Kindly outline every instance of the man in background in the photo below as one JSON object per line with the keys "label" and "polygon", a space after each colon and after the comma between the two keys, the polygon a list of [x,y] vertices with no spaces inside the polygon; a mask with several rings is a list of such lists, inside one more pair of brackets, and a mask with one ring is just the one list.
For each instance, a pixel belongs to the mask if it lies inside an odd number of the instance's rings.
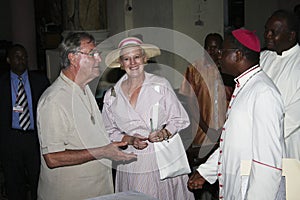
{"label": "man in background", "polygon": [[[185,72],[184,76],[184,80],[179,91],[180,94],[187,96],[196,96],[199,109],[190,108],[191,112],[199,111],[198,116],[200,113],[200,119],[199,123],[195,121],[197,128],[197,132],[194,136],[193,143],[194,145],[211,144],[216,142],[215,138],[209,138],[206,134],[209,128],[218,128],[222,126],[225,120],[226,103],[226,99],[225,92],[221,78],[219,69],[220,65],[218,58],[218,52],[222,47],[222,43],[223,41],[222,36],[217,33],[211,33],[206,36],[205,41],[204,47],[209,56],[200,59],[191,65],[188,66]],[[230,98],[232,92],[228,92],[229,98]],[[218,105],[215,104],[215,101],[218,101]],[[223,117],[221,113],[225,113]]]}
{"label": "man in background", "polygon": [[[218,140],[220,135],[216,130],[224,125],[226,108],[230,100],[234,85],[233,77],[227,74],[221,73],[219,59],[219,52],[222,47],[223,37],[217,33],[210,33],[205,37],[204,48],[208,54],[204,59],[194,63],[187,68],[184,76],[185,78],[182,84],[179,92],[185,96],[187,96],[191,99],[194,94],[197,101],[190,103],[189,113],[192,113],[191,122],[191,128],[187,129],[193,134],[193,141],[187,152],[190,166],[194,168],[205,162],[206,160],[218,145]],[[218,187],[217,183],[212,185],[207,184],[204,190],[198,191],[194,195],[209,198],[218,198]],[[198,103],[199,109],[195,109],[194,103]]]}
{"label": "man in background", "polygon": [[214,62],[217,66],[220,72],[224,86],[226,95],[227,105],[228,105],[231,98],[232,92],[233,92],[235,83],[234,82],[234,77],[230,75],[226,74],[221,71],[221,67],[219,57],[219,52],[222,48],[222,45],[223,39],[221,35],[217,33],[211,33],[206,36],[204,46],[205,49],[213,60]]}
{"label": "man in background", "polygon": [[265,31],[264,35],[266,48],[267,50],[261,52],[260,57],[260,64],[269,77],[270,77],[278,88],[282,96],[285,108],[284,131],[284,138],[286,147],[287,157],[300,160],[300,82],[300,47],[297,41],[299,26],[299,22],[296,16],[291,12],[283,10],[277,10],[270,16],[265,25]]}
{"label": "man in background", "polygon": [[3,74],[0,78],[0,150],[0,154],[8,196],[8,200],[26,200],[29,193],[30,199],[37,199],[37,190],[40,167],[40,155],[36,124],[36,114],[37,104],[40,96],[50,83],[45,75],[37,72],[28,71],[28,58],[26,49],[21,44],[15,44],[9,48],[7,56],[7,61],[10,65],[10,71]]}

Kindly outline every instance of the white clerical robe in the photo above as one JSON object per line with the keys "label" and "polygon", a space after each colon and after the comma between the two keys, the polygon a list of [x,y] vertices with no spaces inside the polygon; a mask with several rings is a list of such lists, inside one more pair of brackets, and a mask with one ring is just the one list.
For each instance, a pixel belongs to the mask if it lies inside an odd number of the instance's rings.
{"label": "white clerical robe", "polygon": [[[219,183],[220,199],[233,200],[249,199],[252,200],[274,200],[278,191],[281,179],[281,175],[282,157],[284,156],[283,141],[283,103],[279,91],[268,76],[258,66],[254,66],[235,79],[237,83],[227,112],[227,119],[223,128],[220,140],[220,146],[210,157],[207,162],[199,166],[198,171],[208,182],[213,183],[218,179]],[[249,177],[241,177],[241,164],[242,160],[251,160],[251,169]],[[246,189],[243,193],[242,184]]]}
{"label": "white clerical robe", "polygon": [[298,44],[288,50],[283,52],[282,51],[282,55],[277,55],[277,53],[273,51],[265,51],[261,52],[260,60],[260,64],[263,69],[273,81],[278,88],[281,94],[283,99],[285,108],[284,131],[285,141],[286,145],[287,157],[292,158],[300,159],[300,111],[299,113],[300,107],[300,47]]}

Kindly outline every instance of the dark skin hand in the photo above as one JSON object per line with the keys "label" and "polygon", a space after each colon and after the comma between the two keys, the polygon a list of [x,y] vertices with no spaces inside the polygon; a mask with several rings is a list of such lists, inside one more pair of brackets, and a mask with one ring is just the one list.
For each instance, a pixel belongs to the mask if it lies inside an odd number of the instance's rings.
{"label": "dark skin hand", "polygon": [[202,189],[204,184],[206,181],[199,173],[197,170],[196,172],[194,172],[191,176],[188,181],[188,187],[192,190],[198,189]]}

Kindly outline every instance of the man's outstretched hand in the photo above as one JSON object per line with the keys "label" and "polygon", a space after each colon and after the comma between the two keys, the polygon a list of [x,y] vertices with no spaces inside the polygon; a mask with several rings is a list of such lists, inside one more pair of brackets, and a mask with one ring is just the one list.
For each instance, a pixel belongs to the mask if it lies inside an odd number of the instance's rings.
{"label": "man's outstretched hand", "polygon": [[113,142],[101,148],[105,148],[105,152],[104,157],[105,157],[112,160],[119,161],[127,161],[135,159],[137,159],[137,155],[132,153],[126,153],[121,151],[120,148],[120,147],[128,145],[127,144],[127,142]]}

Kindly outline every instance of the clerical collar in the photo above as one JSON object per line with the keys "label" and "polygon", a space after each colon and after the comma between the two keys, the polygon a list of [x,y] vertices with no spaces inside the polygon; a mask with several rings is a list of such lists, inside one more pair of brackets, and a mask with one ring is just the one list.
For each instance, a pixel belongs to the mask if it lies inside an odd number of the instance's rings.
{"label": "clerical collar", "polygon": [[251,76],[259,71],[261,71],[261,69],[259,65],[255,65],[244,72],[236,78],[233,80],[237,83],[236,84],[238,88],[240,85],[246,84],[245,83]]}

